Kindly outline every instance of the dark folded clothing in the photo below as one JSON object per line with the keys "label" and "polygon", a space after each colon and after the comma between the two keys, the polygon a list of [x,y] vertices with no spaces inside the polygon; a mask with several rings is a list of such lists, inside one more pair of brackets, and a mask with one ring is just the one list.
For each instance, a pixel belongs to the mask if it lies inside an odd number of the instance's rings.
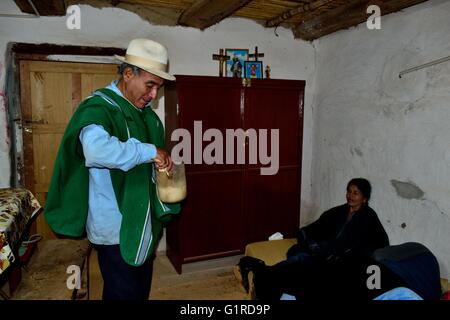
{"label": "dark folded clothing", "polygon": [[441,295],[440,272],[438,261],[431,251],[422,244],[413,242],[409,242],[398,245],[390,246],[376,250],[372,257],[379,263],[385,266],[405,281],[407,287],[414,291],[421,297],[426,300],[439,300]]}

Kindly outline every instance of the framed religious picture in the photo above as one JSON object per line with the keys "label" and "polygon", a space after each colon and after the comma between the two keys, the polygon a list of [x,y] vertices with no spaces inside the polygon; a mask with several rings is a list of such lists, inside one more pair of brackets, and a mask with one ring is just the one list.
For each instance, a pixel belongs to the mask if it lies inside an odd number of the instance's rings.
{"label": "framed religious picture", "polygon": [[229,56],[231,58],[227,60],[226,65],[226,77],[236,77],[240,78],[244,77],[244,62],[249,59],[248,58],[248,49],[225,49],[225,55]]}
{"label": "framed religious picture", "polygon": [[263,78],[263,68],[262,61],[245,61],[244,65],[245,75],[246,78]]}

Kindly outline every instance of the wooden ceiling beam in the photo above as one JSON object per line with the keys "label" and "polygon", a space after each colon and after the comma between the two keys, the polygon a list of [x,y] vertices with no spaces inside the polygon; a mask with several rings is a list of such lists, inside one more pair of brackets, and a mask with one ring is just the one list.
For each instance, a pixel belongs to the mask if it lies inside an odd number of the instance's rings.
{"label": "wooden ceiling beam", "polygon": [[[309,41],[316,39],[328,34],[355,26],[367,20],[371,14],[366,13],[368,5],[373,4],[380,6],[382,16],[429,0],[381,0],[377,1],[363,0],[354,0],[349,2],[344,6],[340,7],[309,20],[304,21],[293,28],[294,37]],[[381,21],[381,28],[382,26],[382,19]]]}
{"label": "wooden ceiling beam", "polygon": [[319,16],[324,16],[325,14],[329,14],[334,10],[338,9],[338,8],[348,4],[353,1],[362,1],[360,0],[335,0],[329,4],[320,7],[315,10],[307,12],[304,13],[296,16],[292,19],[289,20],[288,23],[295,24],[299,24],[305,21],[308,21],[313,19]]}
{"label": "wooden ceiling beam", "polygon": [[225,1],[221,0],[198,0],[190,7],[182,12],[178,20],[178,24],[180,25],[198,28],[202,30],[219,22],[250,2],[252,0],[229,0]]}
{"label": "wooden ceiling beam", "polygon": [[62,16],[66,15],[66,8],[64,0],[31,0],[32,6],[29,0],[13,0],[16,4],[23,13],[36,14],[36,13],[32,5],[36,8],[38,15],[43,16]]}
{"label": "wooden ceiling beam", "polygon": [[301,23],[296,25],[293,30],[295,37],[300,38],[306,40],[313,40],[315,33],[322,28],[324,28],[333,21],[343,22],[344,16],[349,14],[360,9],[359,7],[364,6],[366,9],[366,5],[369,0],[346,0],[346,3],[339,6],[331,10],[325,12],[319,15],[315,15],[313,12],[304,16]]}
{"label": "wooden ceiling beam", "polygon": [[277,17],[273,19],[266,21],[266,27],[272,27],[277,26],[285,21],[290,19],[295,16],[306,12],[311,12],[322,6],[332,2],[335,0],[318,0],[311,3],[305,4],[303,4],[295,8],[286,11]]}

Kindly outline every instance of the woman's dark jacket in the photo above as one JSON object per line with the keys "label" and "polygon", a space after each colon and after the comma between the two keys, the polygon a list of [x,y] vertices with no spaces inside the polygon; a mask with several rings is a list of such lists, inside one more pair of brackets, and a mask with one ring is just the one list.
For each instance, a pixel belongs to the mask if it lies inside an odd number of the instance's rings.
{"label": "woman's dark jacket", "polygon": [[298,242],[300,247],[306,249],[312,253],[316,253],[325,258],[338,257],[350,255],[355,255],[370,256],[375,250],[389,245],[389,239],[375,211],[367,205],[363,205],[347,222],[349,208],[348,204],[344,204],[325,211],[318,220],[302,228],[298,232]]}

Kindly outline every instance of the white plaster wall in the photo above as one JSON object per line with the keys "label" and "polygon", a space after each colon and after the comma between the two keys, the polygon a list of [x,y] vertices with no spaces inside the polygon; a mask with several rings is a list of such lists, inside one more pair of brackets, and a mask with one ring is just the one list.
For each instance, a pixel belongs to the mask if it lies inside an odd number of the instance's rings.
{"label": "white plaster wall", "polygon": [[[312,135],[313,125],[311,107],[312,87],[315,65],[315,49],[310,43],[294,39],[291,31],[283,28],[277,28],[277,37],[271,29],[266,29],[254,22],[246,19],[230,18],[204,31],[190,28],[155,26],[150,24],[134,14],[127,11],[115,8],[96,9],[89,6],[81,5],[81,30],[67,30],[65,17],[42,17],[38,19],[12,18],[0,17],[0,91],[4,91],[4,69],[6,45],[11,42],[67,44],[74,45],[116,47],[126,48],[131,38],[146,37],[159,41],[168,47],[170,59],[170,71],[175,74],[218,75],[218,63],[211,59],[213,53],[217,53],[220,48],[249,48],[251,52],[257,45],[260,52],[266,53],[263,61],[264,65],[270,65],[272,78],[294,79],[307,80],[304,114],[304,132],[302,194],[302,208],[311,208],[311,173]],[[8,155],[9,145],[5,117],[4,104],[0,96],[0,187],[9,186],[10,167]],[[157,113],[164,122],[164,101],[159,99]],[[161,249],[166,248],[163,240]]]}
{"label": "white plaster wall", "polygon": [[[450,61],[405,75],[400,79],[398,75],[400,71],[450,55],[450,1],[432,0],[400,12],[381,17],[381,30],[368,30],[364,24],[346,31],[341,31],[316,41],[318,67],[313,102],[314,119],[313,184],[312,191],[315,207],[311,214],[302,216],[302,224],[310,222],[326,209],[345,202],[345,184],[353,177],[368,177],[373,187],[371,205],[377,212],[393,244],[413,241],[422,243],[435,253],[440,264],[442,277],[450,277],[450,110]],[[390,180],[405,182],[407,187],[413,188],[412,193],[396,191]]]}

